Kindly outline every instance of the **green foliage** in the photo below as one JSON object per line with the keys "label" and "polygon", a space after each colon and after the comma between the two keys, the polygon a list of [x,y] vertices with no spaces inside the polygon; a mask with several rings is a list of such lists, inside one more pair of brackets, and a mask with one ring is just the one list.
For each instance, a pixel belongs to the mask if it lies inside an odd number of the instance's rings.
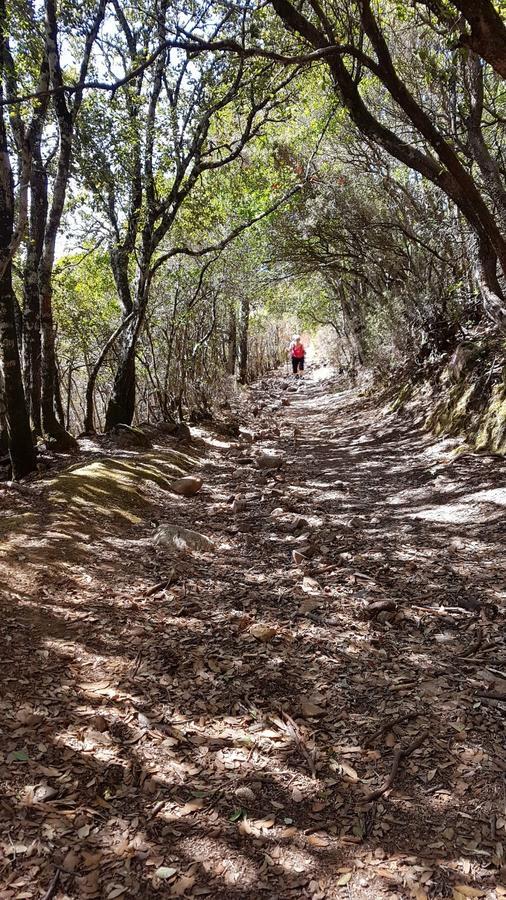
{"label": "green foliage", "polygon": [[107,254],[101,251],[91,250],[84,253],[61,257],[55,269],[54,286],[54,308],[58,331],[60,351],[65,358],[76,359],[81,355],[94,361],[93,357],[112,329],[117,324],[119,316],[119,306]]}

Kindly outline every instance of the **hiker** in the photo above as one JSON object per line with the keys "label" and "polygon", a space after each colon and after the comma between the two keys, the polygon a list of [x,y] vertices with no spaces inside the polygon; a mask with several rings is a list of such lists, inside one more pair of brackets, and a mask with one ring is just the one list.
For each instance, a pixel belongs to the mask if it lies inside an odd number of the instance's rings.
{"label": "hiker", "polygon": [[296,378],[303,377],[305,354],[305,349],[302,343],[299,335],[295,335],[292,340],[288,349],[291,357],[293,373]]}

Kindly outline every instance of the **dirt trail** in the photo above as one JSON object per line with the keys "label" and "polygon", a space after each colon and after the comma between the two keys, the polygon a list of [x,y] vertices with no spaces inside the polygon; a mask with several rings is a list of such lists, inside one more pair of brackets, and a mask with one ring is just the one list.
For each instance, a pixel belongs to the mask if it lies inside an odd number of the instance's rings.
{"label": "dirt trail", "polygon": [[[313,378],[298,387],[281,378],[266,379],[248,394],[252,444],[208,431],[197,448],[178,456],[163,446],[141,459],[129,453],[112,461],[122,480],[111,501],[102,464],[92,457],[93,470],[71,504],[55,504],[55,483],[3,491],[4,579],[1,617],[0,772],[1,784],[0,891],[1,898],[69,898],[192,897],[229,898],[419,898],[482,896],[491,900],[506,896],[504,847],[506,843],[504,710],[506,705],[504,460],[470,454],[452,457],[451,442],[439,442],[316,369]],[[179,553],[152,541],[155,526],[183,525],[215,539],[213,553]],[[204,489],[193,498],[174,497],[164,479],[193,465],[204,478]],[[254,460],[262,449],[284,453],[280,470],[261,469]],[[403,750],[391,789],[372,799],[384,786]]]}

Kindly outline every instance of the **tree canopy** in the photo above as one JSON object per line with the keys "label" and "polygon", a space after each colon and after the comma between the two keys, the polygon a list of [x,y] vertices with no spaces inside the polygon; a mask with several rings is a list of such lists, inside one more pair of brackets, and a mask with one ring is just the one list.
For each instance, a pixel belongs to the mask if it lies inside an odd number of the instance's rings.
{"label": "tree canopy", "polygon": [[243,381],[280,358],[288,329],[296,321],[308,328],[331,327],[343,361],[391,372],[426,346],[428,355],[480,320],[499,335],[506,329],[506,198],[504,148],[506,40],[503,1],[359,0],[294,4],[288,0],[257,4],[200,3],[178,6],[163,0],[146,0],[129,8],[114,0],[88,0],[83,4],[2,0],[0,48],[1,159],[0,200],[0,342],[2,358],[3,429],[15,478],[36,467],[36,442],[45,439],[54,449],[73,450],[78,433],[147,419],[196,416],[209,408],[218,380],[235,374]]}

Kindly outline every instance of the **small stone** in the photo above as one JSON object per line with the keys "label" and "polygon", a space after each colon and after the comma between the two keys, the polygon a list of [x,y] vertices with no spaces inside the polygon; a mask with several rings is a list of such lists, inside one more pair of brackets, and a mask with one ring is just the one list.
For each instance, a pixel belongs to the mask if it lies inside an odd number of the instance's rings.
{"label": "small stone", "polygon": [[40,785],[35,789],[34,794],[34,801],[42,803],[47,802],[54,799],[58,796],[58,791],[54,788],[45,783]]}
{"label": "small stone", "polygon": [[89,724],[93,730],[103,733],[108,730],[109,725],[106,719],[102,715],[98,714],[90,718]]}
{"label": "small stone", "polygon": [[204,535],[181,526],[163,525],[158,528],[153,541],[155,546],[160,545],[168,546],[180,551],[188,550],[192,551],[196,550],[200,552],[208,552],[215,549],[215,543]]}
{"label": "small stone", "polygon": [[279,451],[260,451],[255,458],[255,462],[258,468],[263,469],[279,469],[283,463],[284,459],[284,454]]}
{"label": "small stone", "polygon": [[183,496],[188,497],[195,495],[199,491],[200,491],[203,485],[203,479],[197,476],[185,476],[171,483],[170,488],[173,492]]}
{"label": "small stone", "polygon": [[240,800],[244,802],[254,802],[256,798],[255,794],[251,788],[247,786],[239,786],[235,792],[235,796]]}

